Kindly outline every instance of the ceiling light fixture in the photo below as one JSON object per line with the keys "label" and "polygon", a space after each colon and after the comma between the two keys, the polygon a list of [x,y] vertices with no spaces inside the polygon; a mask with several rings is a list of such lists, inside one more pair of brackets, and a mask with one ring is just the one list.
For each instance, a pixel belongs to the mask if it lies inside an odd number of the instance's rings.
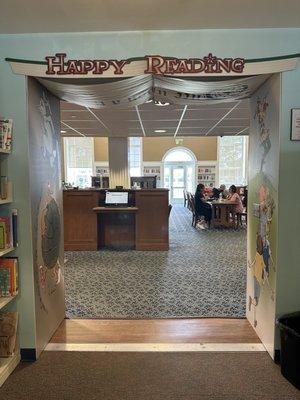
{"label": "ceiling light fixture", "polygon": [[65,133],[67,132],[64,130],[59,131],[64,134]]}
{"label": "ceiling light fixture", "polygon": [[161,106],[162,107],[170,105],[170,103],[166,102],[156,101],[153,103],[157,106]]}
{"label": "ceiling light fixture", "polygon": [[155,133],[164,133],[167,131],[164,129],[157,129],[156,128]]}

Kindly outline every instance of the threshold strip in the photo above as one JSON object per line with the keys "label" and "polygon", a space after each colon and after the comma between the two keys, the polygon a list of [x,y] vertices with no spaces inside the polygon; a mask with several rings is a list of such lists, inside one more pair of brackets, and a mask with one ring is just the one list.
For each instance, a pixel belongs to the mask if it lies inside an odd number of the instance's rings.
{"label": "threshold strip", "polygon": [[65,351],[110,352],[264,352],[266,351],[264,347],[261,343],[50,343],[46,346],[45,351]]}

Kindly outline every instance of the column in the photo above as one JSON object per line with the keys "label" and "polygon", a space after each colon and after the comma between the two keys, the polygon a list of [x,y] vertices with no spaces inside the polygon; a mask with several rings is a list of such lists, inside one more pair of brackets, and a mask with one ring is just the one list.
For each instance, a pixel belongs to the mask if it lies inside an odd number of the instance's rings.
{"label": "column", "polygon": [[128,159],[128,138],[114,137],[112,138],[108,138],[109,164],[109,187],[113,189],[117,186],[122,186],[125,188],[129,188],[130,186],[129,172]]}

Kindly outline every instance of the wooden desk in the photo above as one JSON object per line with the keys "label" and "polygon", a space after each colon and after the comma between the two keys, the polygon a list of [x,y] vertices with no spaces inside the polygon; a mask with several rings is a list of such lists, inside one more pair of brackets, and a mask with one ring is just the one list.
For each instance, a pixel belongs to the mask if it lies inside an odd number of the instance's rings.
{"label": "wooden desk", "polygon": [[227,228],[231,228],[235,226],[234,221],[235,220],[230,219],[230,213],[232,213],[233,209],[236,205],[237,204],[224,200],[222,201],[215,201],[211,202],[212,206],[212,220],[213,226],[218,227],[218,226]]}
{"label": "wooden desk", "polygon": [[126,212],[128,213],[135,212],[139,211],[137,207],[94,207],[93,210],[94,212],[99,213],[114,213],[119,212],[121,213]]}
{"label": "wooden desk", "polygon": [[136,233],[135,224],[136,226],[135,215],[139,209],[136,207],[110,207],[101,206],[93,208],[93,211],[98,214],[98,248],[125,249],[136,249]]}
{"label": "wooden desk", "polygon": [[134,248],[137,250],[169,250],[169,228],[168,189],[154,189],[128,190],[129,194],[129,203],[130,207],[104,207],[105,195],[106,190],[100,189],[92,189],[90,190],[68,190],[64,191],[64,212],[65,250],[95,250],[100,249],[106,246],[120,248],[124,247]]}

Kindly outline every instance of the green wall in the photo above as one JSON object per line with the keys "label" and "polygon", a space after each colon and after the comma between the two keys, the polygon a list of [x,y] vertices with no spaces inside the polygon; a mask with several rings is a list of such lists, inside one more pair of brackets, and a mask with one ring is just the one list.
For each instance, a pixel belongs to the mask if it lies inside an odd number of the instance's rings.
{"label": "green wall", "polygon": [[276,300],[277,306],[277,315],[281,315],[284,313],[300,310],[300,248],[299,244],[300,230],[300,186],[299,182],[300,178],[300,141],[290,141],[290,130],[291,108],[300,108],[300,64],[296,70],[282,74],[282,97],[280,149],[279,193],[279,219],[278,262],[281,268],[278,269],[277,280],[277,296]]}

